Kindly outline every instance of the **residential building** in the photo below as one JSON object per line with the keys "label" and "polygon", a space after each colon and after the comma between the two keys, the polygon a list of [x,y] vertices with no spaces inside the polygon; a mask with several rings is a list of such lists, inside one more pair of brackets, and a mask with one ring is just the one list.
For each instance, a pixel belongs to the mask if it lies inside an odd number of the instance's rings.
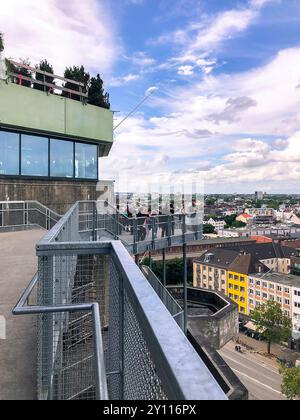
{"label": "residential building", "polygon": [[253,255],[231,249],[214,249],[204,254],[194,262],[194,272],[193,283],[194,287],[198,287],[210,290],[217,290],[225,294],[233,300],[239,307],[239,313],[242,315],[248,315],[248,277],[250,273],[267,272],[268,268],[255,257]]}
{"label": "residential building", "polygon": [[293,325],[293,339],[300,339],[300,279],[298,276],[276,273],[259,273],[249,277],[248,285],[249,309],[250,317],[251,315],[251,311],[260,305],[266,303],[271,300],[277,302],[281,307],[284,314],[292,319]]}
{"label": "residential building", "polygon": [[223,231],[225,229],[226,223],[224,220],[222,220],[210,218],[209,220],[205,221],[204,220],[204,224],[209,224],[213,226],[214,226],[215,230],[218,231]]}
{"label": "residential building", "polygon": [[300,248],[297,248],[295,251],[295,256],[294,254],[291,258],[291,274],[298,276],[300,276]]}
{"label": "residential building", "polygon": [[293,338],[299,340],[300,338],[300,285],[296,280],[293,286],[292,306],[293,316],[292,314],[293,324]]}
{"label": "residential building", "polygon": [[253,222],[258,225],[273,225],[275,220],[274,221],[274,217],[271,215],[257,215],[256,217],[255,215]]}
{"label": "residential building", "polygon": [[275,241],[264,243],[257,243],[246,245],[239,245],[229,248],[231,249],[251,254],[257,258],[261,262],[270,270],[284,274],[289,274],[290,272],[291,258],[297,255],[297,251],[293,248],[288,246],[284,246],[282,242],[275,240]]}
{"label": "residential building", "polygon": [[245,213],[244,213],[240,214],[240,215],[236,217],[236,221],[242,222],[243,223],[248,224],[253,220],[253,216],[250,215]]}
{"label": "residential building", "polygon": [[256,191],[254,196],[256,200],[263,200],[265,195],[265,193],[261,191]]}

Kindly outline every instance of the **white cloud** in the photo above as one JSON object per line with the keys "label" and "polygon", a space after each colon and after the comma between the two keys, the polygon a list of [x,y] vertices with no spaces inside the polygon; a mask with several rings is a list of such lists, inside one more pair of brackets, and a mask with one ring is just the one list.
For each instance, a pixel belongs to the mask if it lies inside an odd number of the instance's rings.
{"label": "white cloud", "polygon": [[131,74],[131,73],[125,76],[115,77],[108,81],[108,86],[117,87],[122,86],[131,82],[139,80],[141,76],[137,74]]}
{"label": "white cloud", "polygon": [[155,40],[150,41],[154,44],[163,44],[170,43],[180,48],[180,53],[170,62],[177,63],[181,66],[178,70],[179,74],[182,74],[181,69],[182,66],[199,66],[205,74],[210,74],[217,64],[216,60],[212,55],[223,43],[245,32],[259,18],[261,9],[267,4],[278,0],[249,0],[245,6],[234,9],[224,11],[210,17],[200,14],[196,20],[188,25],[185,29],[180,29],[162,35]]}
{"label": "white cloud", "polygon": [[62,73],[66,66],[82,64],[91,71],[107,74],[110,70],[120,52],[114,33],[115,29],[113,22],[102,2],[95,0],[63,0],[44,0],[39,2],[34,0],[10,0],[1,2],[0,27],[4,33],[6,47],[5,54],[16,59],[29,57],[33,64],[46,57],[54,65],[56,73]]}
{"label": "white cloud", "polygon": [[[260,186],[269,191],[285,191],[284,180],[289,182],[290,189],[299,190],[300,163],[300,111],[299,107],[300,91],[296,88],[300,78],[300,47],[281,51],[266,65],[253,70],[231,75],[207,76],[200,84],[194,81],[187,87],[174,89],[164,98],[155,96],[152,100],[153,107],[165,109],[165,117],[145,118],[141,115],[130,119],[122,126],[108,164],[107,169],[116,168],[121,171],[126,168],[133,176],[151,176],[152,172],[166,172],[172,174],[179,170],[187,174],[192,170],[199,170],[205,179],[208,191],[221,191],[224,184],[227,190],[251,190]],[[158,159],[153,160],[153,155],[168,157],[163,163]],[[212,115],[224,116],[217,121],[211,118]],[[271,136],[270,140],[264,140],[265,136]]]}
{"label": "white cloud", "polygon": [[184,65],[186,66],[180,66],[178,69],[178,74],[184,76],[190,76],[194,74],[194,67],[189,65]]}

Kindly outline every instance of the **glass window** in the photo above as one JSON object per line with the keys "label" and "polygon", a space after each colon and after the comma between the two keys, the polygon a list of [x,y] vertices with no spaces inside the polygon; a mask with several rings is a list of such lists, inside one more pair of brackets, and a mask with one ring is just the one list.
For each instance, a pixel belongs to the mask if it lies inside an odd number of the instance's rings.
{"label": "glass window", "polygon": [[97,179],[97,167],[98,161],[97,150],[97,146],[95,145],[76,143],[75,148],[75,178],[92,179]]}
{"label": "glass window", "polygon": [[64,177],[71,178],[74,176],[73,173],[73,152],[74,144],[73,142],[58,140],[51,139],[50,144],[50,177]]}
{"label": "glass window", "polygon": [[22,160],[21,171],[22,175],[29,176],[48,176],[48,139],[44,137],[40,137],[27,135],[22,135],[21,139],[22,149],[21,151],[22,155]]}
{"label": "glass window", "polygon": [[19,134],[0,131],[0,175],[19,175]]}

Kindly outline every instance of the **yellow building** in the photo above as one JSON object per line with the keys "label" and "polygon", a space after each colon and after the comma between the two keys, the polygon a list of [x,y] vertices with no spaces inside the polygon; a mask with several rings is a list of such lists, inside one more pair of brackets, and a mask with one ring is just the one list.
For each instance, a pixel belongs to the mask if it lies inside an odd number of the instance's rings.
{"label": "yellow building", "polygon": [[231,298],[239,307],[239,314],[249,315],[248,300],[248,276],[244,274],[239,273],[232,271],[228,271],[227,288],[227,296]]}
{"label": "yellow building", "polygon": [[249,316],[248,281],[248,276],[254,273],[264,273],[269,271],[268,267],[258,260],[258,258],[249,253],[244,252],[231,249],[227,249],[215,248],[200,257],[194,261],[194,272],[193,283],[194,287],[199,287],[205,289],[217,291],[223,293],[233,300],[239,306],[239,314]]}

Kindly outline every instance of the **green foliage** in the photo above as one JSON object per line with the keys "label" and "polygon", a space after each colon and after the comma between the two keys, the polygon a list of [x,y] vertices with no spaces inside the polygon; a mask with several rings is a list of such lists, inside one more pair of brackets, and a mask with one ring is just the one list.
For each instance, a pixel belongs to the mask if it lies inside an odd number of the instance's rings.
{"label": "green foliage", "polygon": [[225,221],[227,226],[229,227],[233,227],[232,226],[236,219],[237,215],[235,214],[233,215],[231,215],[225,216],[224,221]]}
{"label": "green foliage", "polygon": [[[84,66],[76,67],[78,66],[75,66],[67,68],[66,69],[64,73],[64,78],[83,83],[84,85],[85,86],[81,89],[83,93],[87,93],[89,87],[90,79],[90,75],[87,71],[86,73]],[[66,82],[64,86],[67,90],[68,89],[79,92],[81,87],[77,85],[70,82]],[[80,101],[80,97],[78,95],[74,94],[70,94],[66,92],[62,92],[62,96],[72,99]]]}
{"label": "green foliage", "polygon": [[[166,279],[167,285],[183,285],[184,269],[183,262],[183,258],[177,258],[166,261],[166,271],[167,277]],[[157,277],[162,281],[163,279],[163,261],[152,261],[152,270]],[[192,261],[188,259],[188,283],[191,284],[193,283],[193,266]],[[149,258],[144,258],[141,264],[149,266]]]}
{"label": "green foliage", "polygon": [[246,224],[240,221],[236,221],[237,214],[233,214],[235,215],[230,215],[225,217],[224,220],[226,223],[226,228],[241,228],[246,226]]}
{"label": "green foliage", "polygon": [[203,227],[203,234],[211,234],[215,233],[215,229],[213,225],[209,224],[204,224]]}
{"label": "green foliage", "polygon": [[[21,75],[25,77],[30,78],[32,77],[31,71],[26,69],[27,68],[19,67],[14,65],[8,60],[6,60],[6,64],[7,70],[10,73]],[[26,66],[30,66],[30,63],[28,59],[20,59],[20,64],[22,64]],[[31,87],[32,83],[31,82],[26,80],[22,80],[22,86]],[[15,83],[19,83],[19,82],[18,78],[13,78],[13,82]]]}
{"label": "green foliage", "polygon": [[4,44],[3,35],[0,31],[0,53],[3,52],[4,48]]}
{"label": "green foliage", "polygon": [[110,107],[109,94],[104,91],[103,85],[103,81],[100,76],[99,73],[96,77],[92,77],[90,83],[88,95],[88,103],[92,105],[98,106],[103,108],[110,109]]}
{"label": "green foliage", "polygon": [[256,325],[258,331],[268,342],[268,352],[270,355],[271,349],[271,343],[280,343],[281,341],[288,340],[291,335],[292,323],[291,319],[283,314],[281,307],[277,302],[272,301],[268,301],[267,303],[261,305],[251,312],[251,318]]}
{"label": "green foliage", "polygon": [[[46,60],[42,60],[36,67],[37,70],[39,70],[52,74],[54,74],[54,71],[52,65],[45,59]],[[53,84],[54,82],[54,78],[50,76],[45,76],[45,82],[49,84]],[[44,77],[42,74],[38,73],[36,73],[36,80],[42,82],[44,82]],[[37,90],[41,90],[42,91],[44,90],[44,86],[38,84],[34,84],[34,88]],[[51,88],[47,87],[47,91],[48,90]]]}
{"label": "green foliage", "polygon": [[232,223],[232,227],[235,228],[242,228],[247,226],[246,223],[240,221],[236,221],[236,220]]}
{"label": "green foliage", "polygon": [[282,368],[281,372],[283,375],[282,393],[290,400],[300,399],[300,369],[299,367],[297,368],[291,368],[293,369],[286,368]]}
{"label": "green foliage", "polygon": [[206,198],[205,200],[205,204],[209,206],[215,205],[216,201],[216,199],[214,198]]}

